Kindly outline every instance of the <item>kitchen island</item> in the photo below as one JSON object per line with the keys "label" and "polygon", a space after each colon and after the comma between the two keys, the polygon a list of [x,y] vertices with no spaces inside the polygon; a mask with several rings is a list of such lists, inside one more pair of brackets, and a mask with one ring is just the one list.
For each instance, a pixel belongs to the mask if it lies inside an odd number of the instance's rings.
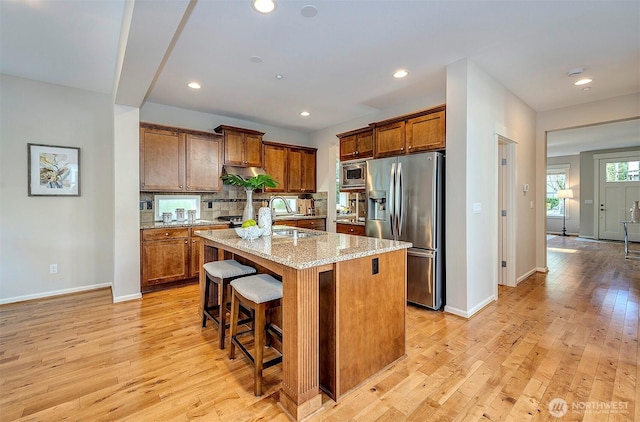
{"label": "kitchen island", "polygon": [[[273,235],[251,240],[240,239],[233,229],[199,231],[195,233],[203,238],[200,254],[201,263],[232,257],[254,264],[259,272],[267,272],[281,279],[283,284],[282,319],[283,344],[282,388],[279,398],[280,405],[295,420],[302,420],[322,407],[320,388],[336,401],[366,380],[403,357],[405,352],[406,272],[406,252],[411,243],[380,239],[274,226]],[[204,291],[205,275],[200,272],[200,307],[205,305]]]}

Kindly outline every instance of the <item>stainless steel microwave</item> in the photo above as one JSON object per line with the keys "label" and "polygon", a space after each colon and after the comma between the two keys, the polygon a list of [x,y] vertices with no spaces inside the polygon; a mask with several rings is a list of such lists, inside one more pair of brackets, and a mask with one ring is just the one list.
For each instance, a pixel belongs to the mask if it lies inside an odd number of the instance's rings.
{"label": "stainless steel microwave", "polygon": [[366,160],[352,160],[350,161],[343,161],[340,165],[340,191],[355,190],[364,190],[366,186]]}

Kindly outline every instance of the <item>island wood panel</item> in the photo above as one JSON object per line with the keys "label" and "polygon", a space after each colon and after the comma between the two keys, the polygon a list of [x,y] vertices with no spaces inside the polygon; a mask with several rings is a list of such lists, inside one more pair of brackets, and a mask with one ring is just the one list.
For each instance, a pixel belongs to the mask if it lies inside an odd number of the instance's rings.
{"label": "island wood panel", "polygon": [[[319,273],[334,271],[334,265],[330,264],[298,270],[204,238],[201,244],[200,256],[203,257],[202,266],[206,258],[211,260],[224,258],[227,252],[243,258],[265,268],[281,277],[283,286],[282,313],[282,328],[283,334],[282,349],[283,353],[282,388],[279,398],[280,406],[295,420],[302,420],[322,407],[322,397],[319,391],[319,329]],[[203,271],[200,275],[201,315],[204,302],[203,294],[205,280]]]}
{"label": "island wood panel", "polygon": [[[336,263],[335,288],[336,337],[335,346],[336,378],[334,396],[336,400],[371,376],[377,373],[405,355],[406,271],[406,249]],[[378,259],[378,274],[372,274],[373,261]]]}

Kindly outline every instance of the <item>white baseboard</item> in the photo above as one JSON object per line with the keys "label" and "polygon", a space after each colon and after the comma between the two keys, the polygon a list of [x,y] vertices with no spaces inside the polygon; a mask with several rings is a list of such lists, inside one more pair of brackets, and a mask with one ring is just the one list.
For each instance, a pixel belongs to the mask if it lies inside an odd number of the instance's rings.
{"label": "white baseboard", "polygon": [[111,283],[104,283],[102,284],[97,284],[66,289],[59,290],[39,293],[28,295],[12,297],[10,298],[0,299],[0,304],[4,304],[13,303],[56,296],[73,293],[79,292],[99,289],[108,287],[112,287]]}
{"label": "white baseboard", "polygon": [[495,301],[495,296],[490,296],[477,305],[472,308],[468,311],[464,311],[464,310],[447,305],[445,305],[444,311],[467,319],[471,318],[475,314],[494,301]]}
{"label": "white baseboard", "polygon": [[532,275],[537,272],[541,272],[538,268],[534,268],[532,269],[518,278],[517,277],[516,284],[516,285],[523,281]]}
{"label": "white baseboard", "polygon": [[141,293],[137,293],[135,294],[127,295],[116,297],[113,298],[113,303],[126,302],[124,301],[137,300],[142,298],[142,297]]}

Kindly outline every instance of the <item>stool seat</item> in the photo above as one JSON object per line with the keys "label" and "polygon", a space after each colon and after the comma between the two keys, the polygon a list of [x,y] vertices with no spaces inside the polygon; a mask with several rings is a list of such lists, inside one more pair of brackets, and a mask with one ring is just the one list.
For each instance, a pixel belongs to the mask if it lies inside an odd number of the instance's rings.
{"label": "stool seat", "polygon": [[234,260],[224,260],[222,261],[214,261],[203,264],[203,267],[209,276],[219,278],[228,278],[242,276],[256,273],[256,270],[252,267],[241,264]]}
{"label": "stool seat", "polygon": [[258,303],[266,302],[282,298],[282,283],[271,276],[266,274],[257,274],[236,279],[231,282],[231,285],[239,294],[253,302]]}
{"label": "stool seat", "polygon": [[[203,264],[203,269],[206,273],[204,295],[204,303],[202,321],[202,327],[206,327],[207,317],[218,325],[219,339],[219,348],[224,350],[225,344],[225,331],[228,326],[226,315],[227,311],[228,295],[229,283],[236,278],[256,273],[256,270],[252,267],[242,264],[232,259],[227,260],[214,261]],[[217,305],[209,306],[209,299],[212,283],[217,291]]]}
{"label": "stool seat", "polygon": [[[277,356],[265,362],[263,360],[263,350],[265,346],[265,339],[267,330],[282,340],[282,333],[270,324],[270,309],[280,306],[283,294],[282,283],[268,274],[257,274],[234,279],[230,284],[232,289],[230,335],[230,342],[229,355],[230,359],[235,359],[235,347],[239,348],[252,364],[254,371],[254,394],[258,396],[262,395],[262,373],[263,369],[282,362],[282,355]],[[253,356],[238,339],[238,323],[240,305],[252,310],[254,314],[254,350]]]}

